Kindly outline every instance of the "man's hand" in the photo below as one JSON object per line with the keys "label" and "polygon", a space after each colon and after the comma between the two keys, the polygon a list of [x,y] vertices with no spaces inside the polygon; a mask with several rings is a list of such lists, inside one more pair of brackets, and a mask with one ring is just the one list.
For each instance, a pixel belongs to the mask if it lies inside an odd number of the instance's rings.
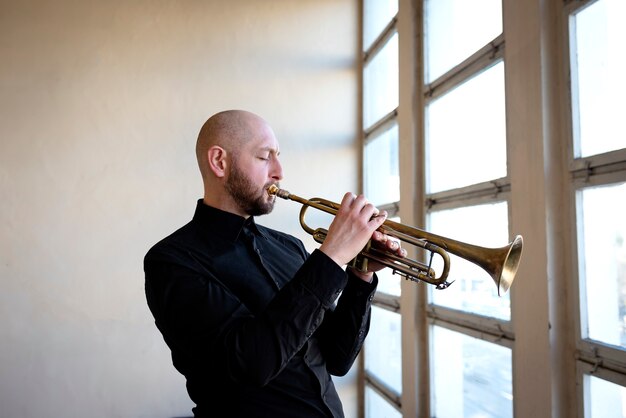
{"label": "man's hand", "polygon": [[[387,212],[380,213],[363,195],[356,196],[351,193],[345,193],[341,206],[329,228],[328,233],[320,249],[323,252],[341,266],[346,265],[363,249],[369,240],[373,240],[372,245],[387,251],[394,252],[400,256],[405,256],[406,252],[400,245],[398,241],[377,230],[387,218]],[[353,270],[358,277],[369,282],[374,272],[379,270],[385,266],[375,262],[371,262],[367,272],[360,272]]]}
{"label": "man's hand", "polygon": [[[374,231],[372,238],[372,245],[378,249],[394,254],[400,257],[407,257],[407,251],[401,247],[400,241],[397,239],[379,231]],[[378,262],[372,260],[368,260],[367,271],[364,272],[352,267],[352,272],[358,277],[364,281],[371,282],[373,273],[385,268],[386,266]]]}
{"label": "man's hand", "polygon": [[386,212],[379,214],[377,209],[370,203],[366,199],[363,195],[356,196],[351,193],[346,193],[341,203],[341,206],[329,227],[327,236],[319,249],[341,266],[345,265],[350,261],[360,252],[370,239],[372,235],[382,224],[385,220],[387,215]]}

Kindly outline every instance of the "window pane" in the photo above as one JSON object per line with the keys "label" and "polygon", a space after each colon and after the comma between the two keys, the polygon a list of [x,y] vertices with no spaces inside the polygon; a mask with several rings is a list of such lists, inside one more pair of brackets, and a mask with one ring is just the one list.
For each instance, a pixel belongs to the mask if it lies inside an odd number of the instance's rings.
{"label": "window pane", "polygon": [[626,348],[626,216],[626,182],[622,184],[585,189],[579,192],[578,206],[579,220],[579,256],[582,296],[582,326],[583,338],[589,338]]}
{"label": "window pane", "polygon": [[364,127],[369,127],[388,113],[395,109],[398,105],[398,36],[396,32],[390,39],[383,48],[364,68]]}
{"label": "window pane", "polygon": [[507,348],[458,333],[435,325],[431,330],[433,336],[431,346],[431,369],[433,416],[440,417],[478,417],[483,418],[492,417],[497,418],[512,417],[513,413],[511,350]]}
{"label": "window pane", "polygon": [[364,352],[365,356],[365,366],[366,370],[400,394],[402,390],[401,353],[401,319],[399,314],[374,306],[372,306],[372,314],[370,330],[365,342]]}
{"label": "window pane", "polygon": [[[474,264],[457,256],[451,255],[450,260],[451,265],[448,280],[455,282],[445,290],[434,290],[430,287],[433,303],[451,308],[506,320],[510,320],[510,304],[509,293],[498,297],[495,283],[486,271]],[[508,242],[508,212],[506,203],[502,202],[494,204],[487,204],[433,212],[428,215],[429,230],[436,234],[463,242],[486,247],[504,247]],[[433,264],[438,276],[442,270],[440,257],[434,257]]]}
{"label": "window pane", "polygon": [[507,176],[506,153],[505,101],[504,84],[504,63],[500,63],[481,73],[432,103],[426,108],[427,128],[427,184],[428,192],[432,193],[478,183]]}
{"label": "window pane", "polygon": [[364,50],[368,49],[376,38],[382,31],[397,13],[398,9],[398,0],[364,0],[363,46]]}
{"label": "window pane", "polygon": [[369,141],[365,146],[364,155],[364,192],[370,202],[377,206],[382,204],[395,202],[399,200],[399,171],[398,138],[398,128],[395,124],[391,129],[387,130],[378,136]]}
{"label": "window pane", "polygon": [[589,375],[585,375],[584,381],[585,391],[589,395],[585,399],[585,403],[588,404],[586,408],[585,418],[626,418],[626,388],[605,380]]}
{"label": "window pane", "polygon": [[401,276],[394,274],[390,268],[385,268],[376,273],[379,279],[379,283],[376,290],[378,292],[382,292],[387,294],[396,296],[400,296],[401,292],[401,287],[400,280]]}
{"label": "window pane", "polygon": [[374,390],[369,387],[366,387],[365,394],[365,407],[366,417],[371,418],[402,418],[402,416],[396,409]]}
{"label": "window pane", "polygon": [[480,49],[502,33],[502,19],[501,0],[425,0],[425,7],[426,67],[425,75],[427,83],[433,81]]}
{"label": "window pane", "polygon": [[626,50],[623,45],[626,40],[626,26],[623,22],[626,17],[626,2],[622,0],[598,0],[574,16],[574,28],[575,45],[572,49],[574,67],[572,80],[574,114],[579,114],[574,123],[577,142],[575,157],[583,157],[626,147],[626,128],[623,122],[623,102],[626,95],[626,84],[623,79],[626,72]]}

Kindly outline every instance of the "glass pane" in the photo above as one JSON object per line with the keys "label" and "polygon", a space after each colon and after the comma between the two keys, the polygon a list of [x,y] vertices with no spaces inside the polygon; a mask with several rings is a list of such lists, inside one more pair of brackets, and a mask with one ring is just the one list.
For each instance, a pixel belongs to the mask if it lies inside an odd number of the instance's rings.
{"label": "glass pane", "polygon": [[402,418],[402,415],[396,409],[374,390],[369,387],[366,387],[365,394],[365,414],[367,418]]}
{"label": "glass pane", "polygon": [[369,127],[384,116],[394,110],[398,105],[398,36],[396,32],[390,39],[379,53],[373,57],[371,61],[367,63],[364,69],[364,127]]}
{"label": "glass pane", "polygon": [[372,306],[372,314],[370,330],[365,342],[364,350],[365,358],[365,367],[367,371],[389,386],[399,394],[402,392],[401,351],[401,319],[399,314],[380,308],[376,306]]}
{"label": "glass pane", "polygon": [[608,381],[589,375],[585,375],[584,383],[585,387],[585,391],[588,395],[585,399],[586,406],[585,411],[585,418],[626,418],[626,388]]}
{"label": "glass pane", "polygon": [[[451,255],[448,281],[455,281],[452,285],[444,290],[433,290],[431,285],[430,289],[433,303],[454,309],[461,310],[506,320],[510,320],[510,303],[509,292],[498,297],[497,288],[491,277],[486,271],[474,264],[457,256]],[[508,211],[506,202],[494,203],[433,212],[428,215],[429,230],[436,234],[463,242],[486,247],[504,247],[508,242]],[[436,256],[433,260],[433,264],[438,276],[441,272],[441,258]]]}
{"label": "glass pane", "polygon": [[574,59],[572,80],[574,114],[579,116],[574,122],[577,140],[575,157],[583,157],[626,147],[626,127],[623,122],[623,101],[626,96],[626,84],[623,77],[626,72],[626,50],[624,46],[626,39],[626,26],[623,22],[626,17],[626,2],[622,0],[598,0],[574,16],[574,28],[575,46],[571,49]]}
{"label": "glass pane", "polygon": [[476,76],[432,103],[426,108],[427,136],[427,187],[429,194],[503,177],[507,175],[504,75],[504,64],[501,62]]}
{"label": "glass pane", "polygon": [[394,274],[390,268],[385,268],[376,273],[379,279],[379,282],[376,291],[385,293],[391,295],[400,296],[401,292],[401,276]]}
{"label": "glass pane", "polygon": [[585,189],[579,192],[578,200],[579,226],[579,266],[581,282],[582,326],[583,338],[589,338],[626,348],[626,216],[626,182],[622,184]]}
{"label": "glass pane", "polygon": [[400,197],[399,182],[398,128],[396,124],[390,129],[385,131],[378,136],[372,139],[365,145],[364,156],[364,192],[370,202],[377,206],[387,203],[392,203],[398,201]]}
{"label": "glass pane", "polygon": [[398,0],[365,0],[363,14],[364,12],[363,33],[363,46],[364,50],[367,50],[378,36],[397,13],[398,11]]}
{"label": "glass pane", "polygon": [[502,33],[502,13],[501,6],[502,0],[425,0],[425,26],[424,31],[426,40],[425,44],[426,64],[425,75],[427,84],[433,81],[470,56]]}
{"label": "glass pane", "polygon": [[477,417],[484,418],[491,417],[498,418],[513,417],[513,409],[511,351],[507,348],[439,327],[435,326],[430,329],[432,333],[431,358],[431,370],[433,417]]}

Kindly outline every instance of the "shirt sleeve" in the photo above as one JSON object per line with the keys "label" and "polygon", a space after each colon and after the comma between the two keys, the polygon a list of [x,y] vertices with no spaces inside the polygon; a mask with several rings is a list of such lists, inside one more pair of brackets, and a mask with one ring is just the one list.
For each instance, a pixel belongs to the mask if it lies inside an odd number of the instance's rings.
{"label": "shirt sleeve", "polygon": [[348,283],[341,295],[335,309],[327,314],[323,323],[318,332],[321,349],[326,362],[329,373],[339,376],[345,375],[352,366],[360,350],[369,330],[371,311],[371,306],[378,280],[375,274],[371,283],[367,283],[348,272],[349,279]]}
{"label": "shirt sleeve", "polygon": [[[201,367],[205,373],[219,371],[235,381],[264,385],[280,372],[320,326],[332,308],[335,301],[344,288],[352,295],[354,284],[347,285],[348,277],[340,267],[319,250],[315,250],[304,263],[290,282],[280,290],[267,308],[254,317],[226,287],[221,285],[218,278],[206,273],[201,274],[189,266],[167,257],[149,253],[145,260],[146,290],[149,305],[158,326],[171,349],[175,366],[186,376],[196,374],[198,370],[190,371],[190,367]],[[338,318],[343,317],[340,302]]]}

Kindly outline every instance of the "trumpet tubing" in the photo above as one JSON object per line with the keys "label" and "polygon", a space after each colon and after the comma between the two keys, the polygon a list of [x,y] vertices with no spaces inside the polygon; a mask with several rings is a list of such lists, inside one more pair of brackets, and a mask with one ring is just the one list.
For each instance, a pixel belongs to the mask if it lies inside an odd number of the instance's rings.
{"label": "trumpet tubing", "polygon": [[[487,248],[458,241],[431,233],[418,228],[392,221],[387,219],[379,229],[383,233],[430,252],[430,260],[428,264],[420,261],[401,257],[375,248],[368,244],[357,257],[364,261],[373,260],[391,268],[393,272],[413,281],[421,281],[434,285],[439,289],[447,288],[451,283],[447,281],[450,265],[448,252],[469,261],[479,266],[490,275],[497,287],[499,296],[506,293],[512,284],[521,260],[523,244],[523,239],[521,235],[517,235],[508,245],[500,248]],[[306,210],[310,207],[335,215],[340,208],[340,204],[319,198],[305,199],[273,185],[267,188],[268,194],[297,202],[303,205],[300,212],[300,224],[306,232],[312,235],[317,242],[322,243],[326,236],[327,230],[320,228],[313,229],[306,224],[305,219]],[[436,273],[432,268],[430,262],[435,254],[441,256],[444,264],[440,275],[436,278]]]}

